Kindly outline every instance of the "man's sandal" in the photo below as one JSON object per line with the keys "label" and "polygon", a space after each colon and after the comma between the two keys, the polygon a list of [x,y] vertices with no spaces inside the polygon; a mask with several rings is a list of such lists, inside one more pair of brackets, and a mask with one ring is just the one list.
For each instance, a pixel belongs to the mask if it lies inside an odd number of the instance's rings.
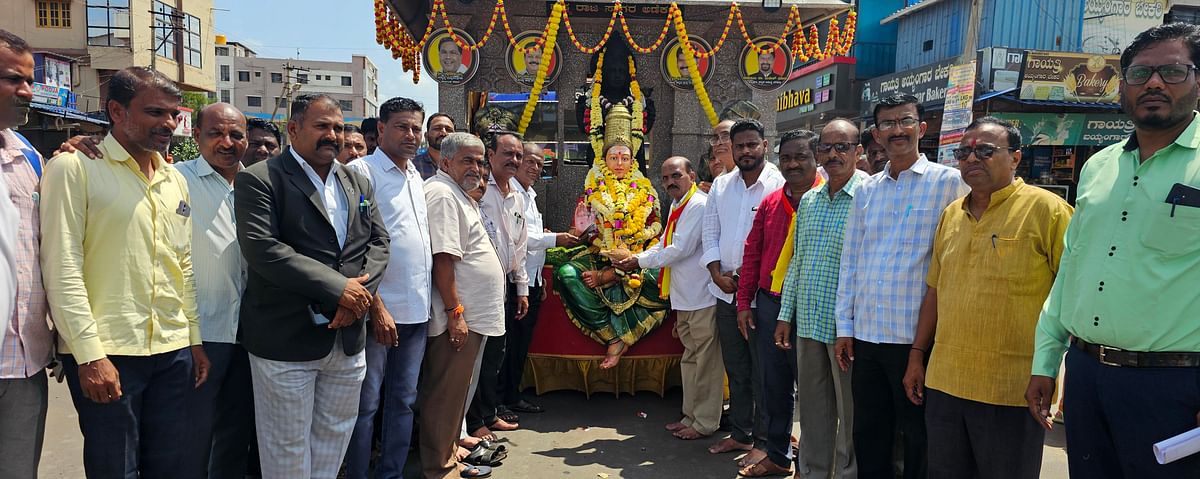
{"label": "man's sandal", "polygon": [[739,477],[750,478],[760,477],[789,476],[793,474],[791,468],[785,469],[773,463],[769,458],[765,458],[754,464],[742,468],[739,472]]}

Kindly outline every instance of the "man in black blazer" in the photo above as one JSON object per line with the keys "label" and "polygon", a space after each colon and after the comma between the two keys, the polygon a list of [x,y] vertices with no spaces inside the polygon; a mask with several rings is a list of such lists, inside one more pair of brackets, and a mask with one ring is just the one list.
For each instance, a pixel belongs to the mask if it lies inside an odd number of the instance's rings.
{"label": "man in black blazer", "polygon": [[336,162],[343,121],[339,103],[327,95],[302,95],[292,103],[287,129],[292,145],[280,155],[242,170],[235,180],[235,206],[239,244],[248,266],[248,280],[241,307],[239,336],[250,357],[254,386],[257,430],[263,477],[335,477],[352,432],[365,368],[365,315],[387,263],[389,241],[367,180]]}

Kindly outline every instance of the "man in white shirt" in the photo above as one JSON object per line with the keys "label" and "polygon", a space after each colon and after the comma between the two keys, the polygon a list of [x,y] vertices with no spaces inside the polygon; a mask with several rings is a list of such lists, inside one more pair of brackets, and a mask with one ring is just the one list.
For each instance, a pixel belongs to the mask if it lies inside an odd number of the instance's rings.
{"label": "man in white shirt", "polygon": [[[501,131],[486,135],[488,160],[492,171],[480,204],[485,220],[490,222],[495,231],[494,242],[507,282],[505,309],[506,326],[524,319],[528,309],[528,278],[526,269],[527,231],[524,216],[526,208],[522,189],[512,181],[520,167],[524,151],[521,136],[515,132]],[[467,428],[474,437],[490,437],[492,430],[512,430],[517,428],[518,416],[503,405],[500,388],[500,372],[506,353],[506,339],[502,337],[486,339],[479,375],[479,384],[467,415]]]}
{"label": "man in white shirt", "polygon": [[667,159],[661,167],[662,183],[673,200],[661,241],[650,249],[620,262],[617,266],[626,271],[642,268],[661,268],[659,286],[667,292],[676,315],[675,331],[685,349],[681,362],[683,390],[682,420],[666,425],[666,429],[679,439],[691,440],[709,436],[719,428],[723,396],[723,379],[721,367],[721,352],[716,331],[716,298],[707,290],[713,282],[701,262],[703,220],[708,196],[695,186],[696,172],[688,158],[676,156]]}
{"label": "man in white shirt", "polygon": [[[731,436],[709,448],[710,453],[719,453],[750,450],[758,443],[764,443],[765,426],[761,414],[757,413],[755,396],[761,396],[759,380],[752,372],[751,343],[743,337],[737,326],[737,308],[734,302],[745,243],[758,207],[767,194],[781,188],[785,181],[778,168],[765,160],[767,145],[762,124],[752,119],[739,120],[730,128],[731,144],[737,171],[716,178],[711,188],[705,210],[703,225],[703,251],[701,262],[707,269],[713,282],[707,288],[716,298],[716,322],[725,370],[729,380]],[[766,456],[760,447],[758,456],[746,458],[751,464]]]}
{"label": "man in white shirt", "polygon": [[[504,270],[481,220],[477,203],[466,194],[479,187],[484,159],[484,146],[478,138],[466,133],[451,133],[442,142],[443,169],[425,183],[425,194],[430,224],[430,237],[433,260],[432,316],[428,328],[428,339],[419,390],[421,464],[425,478],[446,478],[462,472],[454,457],[472,375],[479,373],[472,368],[484,338],[501,336],[505,333],[503,308],[505,291]],[[478,466],[464,470],[472,477],[491,473],[489,468]]]}
{"label": "man in white shirt", "polygon": [[522,398],[520,387],[529,348],[541,303],[545,296],[542,273],[547,249],[557,246],[574,246],[579,239],[569,233],[554,233],[544,229],[544,223],[535,201],[537,195],[532,186],[540,178],[544,164],[544,154],[541,146],[532,142],[524,142],[521,166],[511,183],[522,192],[525,203],[525,218],[527,237],[526,273],[529,283],[529,308],[524,320],[507,322],[506,327],[507,349],[501,374],[502,403],[512,411],[520,413],[539,413],[545,411],[542,407]]}
{"label": "man in white shirt", "polygon": [[360,397],[358,418],[346,457],[346,477],[350,479],[367,479],[372,453],[374,424],[383,388],[387,391],[382,409],[380,458],[373,477],[384,479],[398,479],[402,476],[411,441],[418,379],[427,336],[430,302],[432,256],[423,180],[413,161],[420,143],[424,111],[420,104],[408,98],[396,97],[385,102],[380,108],[377,147],[373,154],[351,162],[347,166],[367,179],[375,192],[379,210],[391,240],[388,266],[369,314],[372,334],[367,338],[366,353],[367,370]]}
{"label": "man in white shirt", "polygon": [[198,112],[193,135],[201,154],[200,158],[178,164],[177,168],[188,184],[192,211],[192,256],[201,334],[211,365],[209,379],[192,397],[191,414],[197,425],[192,437],[196,442],[189,454],[195,462],[185,466],[187,472],[214,478],[244,475],[249,451],[255,433],[251,374],[248,355],[237,339],[239,312],[246,281],[246,265],[238,246],[234,210],[234,177],[242,168],[241,159],[248,145],[247,126],[244,115],[228,103],[214,103]]}

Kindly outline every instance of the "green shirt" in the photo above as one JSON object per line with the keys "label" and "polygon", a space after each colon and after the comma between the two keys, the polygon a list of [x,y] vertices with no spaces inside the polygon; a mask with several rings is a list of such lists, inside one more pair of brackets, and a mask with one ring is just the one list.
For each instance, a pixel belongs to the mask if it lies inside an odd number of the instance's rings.
{"label": "green shirt", "polygon": [[832,344],[836,341],[835,310],[841,258],[846,221],[852,208],[854,195],[858,185],[867,175],[858,170],[831,200],[828,182],[805,193],[798,205],[796,214],[793,255],[786,274],[781,293],[781,308],[777,321],[795,323],[795,336]]}
{"label": "green shirt", "polygon": [[1111,146],[1091,157],[1081,171],[1075,215],[1066,233],[1066,244],[1056,279],[1038,320],[1032,374],[1055,377],[1070,335],[1091,343],[1138,352],[1200,352],[1200,232],[1200,208],[1170,204],[1168,194],[1177,182],[1200,189],[1200,160],[1196,155],[1200,144],[1199,117],[1194,116],[1190,125],[1170,144],[1140,164],[1136,136]]}

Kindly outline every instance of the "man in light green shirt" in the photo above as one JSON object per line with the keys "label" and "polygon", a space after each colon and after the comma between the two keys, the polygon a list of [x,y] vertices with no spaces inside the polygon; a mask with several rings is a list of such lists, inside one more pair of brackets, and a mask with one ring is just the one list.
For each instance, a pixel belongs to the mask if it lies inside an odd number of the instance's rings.
{"label": "man in light green shirt", "polygon": [[209,364],[201,345],[191,259],[191,211],[186,180],[161,154],[170,144],[181,97],[179,89],[160,73],[137,66],[115,72],[108,83],[107,110],[112,123],[111,133],[98,146],[103,159],[91,160],[76,154],[64,154],[47,163],[41,186],[42,272],[52,316],[59,335],[59,350],[84,439],[84,467],[88,477],[124,477],[132,473],[144,477],[175,477],[188,451],[179,441],[188,434],[187,396],[206,379]]}
{"label": "man in light green shirt", "polygon": [[1195,428],[1200,410],[1200,240],[1200,121],[1195,110],[1200,90],[1195,68],[1200,61],[1200,26],[1170,23],[1141,33],[1122,55],[1121,107],[1129,114],[1136,130],[1130,138],[1107,148],[1090,158],[1080,174],[1076,213],[1067,231],[1059,273],[1041,313],[1037,329],[1031,379],[1026,395],[1031,415],[1049,429],[1049,408],[1062,355],[1066,350],[1065,409],[1071,416],[1067,426],[1068,458],[1072,478],[1167,478],[1200,477],[1200,454],[1165,465],[1156,464],[1152,444]]}

